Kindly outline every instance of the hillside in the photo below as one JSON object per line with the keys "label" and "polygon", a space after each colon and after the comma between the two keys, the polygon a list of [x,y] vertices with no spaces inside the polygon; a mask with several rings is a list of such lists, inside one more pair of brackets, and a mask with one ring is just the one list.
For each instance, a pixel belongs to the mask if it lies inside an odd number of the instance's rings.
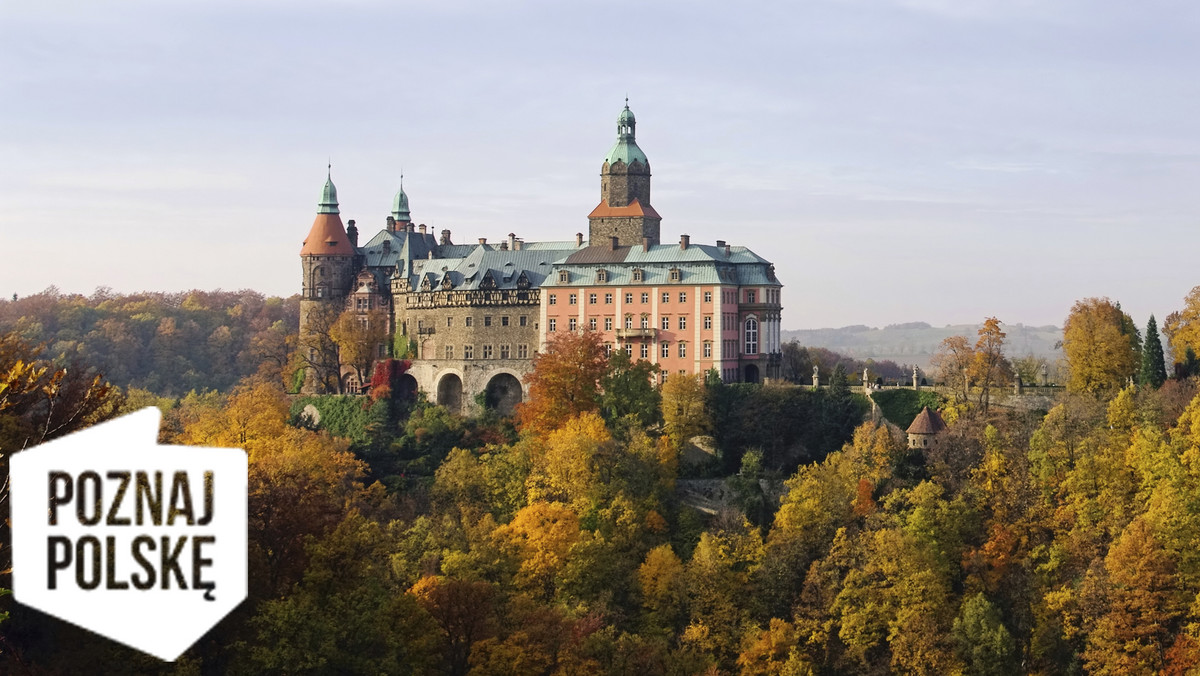
{"label": "hillside", "polygon": [[[962,335],[975,339],[978,325],[950,325],[934,327],[924,322],[911,322],[878,328],[863,325],[805,330],[782,330],[783,342],[794,340],[807,347],[822,347],[858,359],[892,360],[898,363],[916,364],[922,368],[928,368],[930,359],[943,339],[953,335]],[[1062,337],[1061,328],[1054,326],[1029,326],[1018,324],[1003,324],[1007,337],[1006,354],[1016,357],[1032,354],[1054,363],[1061,355],[1061,350],[1055,346]]]}

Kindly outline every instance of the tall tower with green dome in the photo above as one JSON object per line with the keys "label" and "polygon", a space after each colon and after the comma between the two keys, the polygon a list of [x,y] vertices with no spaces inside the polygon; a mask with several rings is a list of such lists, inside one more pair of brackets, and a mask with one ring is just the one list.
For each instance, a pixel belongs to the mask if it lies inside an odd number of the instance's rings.
{"label": "tall tower with green dome", "polygon": [[601,175],[601,202],[589,215],[589,245],[607,245],[615,236],[620,246],[640,245],[647,238],[650,244],[659,244],[661,218],[650,204],[650,167],[647,157],[637,144],[635,136],[636,119],[629,107],[627,99],[625,108],[620,112],[617,122],[617,139],[605,157]]}

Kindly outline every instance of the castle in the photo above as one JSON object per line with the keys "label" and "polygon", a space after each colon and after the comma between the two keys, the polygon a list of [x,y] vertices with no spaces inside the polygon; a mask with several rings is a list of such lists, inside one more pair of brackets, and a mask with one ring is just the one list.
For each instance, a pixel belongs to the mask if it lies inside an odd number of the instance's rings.
{"label": "castle", "polygon": [[[453,244],[450,229],[435,233],[413,222],[403,184],[395,195],[385,228],[360,246],[354,219],[343,226],[332,180],[325,182],[314,223],[302,247],[301,347],[315,365],[328,323],[315,321],[318,311],[357,313],[360,323],[387,322],[374,349],[381,358],[404,351],[413,361],[403,380],[405,390],[421,390],[436,402],[458,412],[472,406],[482,392],[487,404],[506,413],[527,394],[521,380],[532,368],[532,358],[558,331],[598,331],[608,351],[623,349],[635,360],[646,359],[658,365],[660,381],[674,374],[696,374],[715,369],[726,382],[752,382],[779,377],[781,287],[772,264],[748,249],[717,240],[714,244],[692,243],[686,234],[673,244],[660,243],[661,218],[650,202],[651,165],[635,139],[636,119],[627,104],[617,119],[617,139],[601,165],[601,202],[590,212],[587,240],[580,232],[570,241],[526,242],[512,234],[498,243]],[[341,362],[334,347],[330,375],[320,378],[312,368],[305,379],[304,391],[362,392],[358,371]]]}

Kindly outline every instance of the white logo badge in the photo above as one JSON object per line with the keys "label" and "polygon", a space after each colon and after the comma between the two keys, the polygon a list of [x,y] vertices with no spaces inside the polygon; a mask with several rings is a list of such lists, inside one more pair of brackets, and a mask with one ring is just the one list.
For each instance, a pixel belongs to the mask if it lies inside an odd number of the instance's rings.
{"label": "white logo badge", "polygon": [[161,413],[150,407],[13,455],[10,460],[14,597],[19,602],[168,661],[172,662],[243,600],[247,593],[247,455],[240,449],[156,445]]}

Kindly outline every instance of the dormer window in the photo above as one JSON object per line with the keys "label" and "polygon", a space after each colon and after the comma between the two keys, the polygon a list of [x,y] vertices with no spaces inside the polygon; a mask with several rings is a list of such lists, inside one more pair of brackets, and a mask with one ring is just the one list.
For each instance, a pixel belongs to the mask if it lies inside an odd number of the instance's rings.
{"label": "dormer window", "polygon": [[677,268],[670,268],[670,281],[677,282],[681,280],[681,271]]}
{"label": "dormer window", "polygon": [[644,273],[642,269],[638,268],[633,270],[633,282],[640,282],[644,281]]}
{"label": "dormer window", "polygon": [[560,270],[558,276],[558,283],[569,283],[569,272],[565,270]]}
{"label": "dormer window", "polygon": [[607,271],[603,269],[596,270],[596,283],[606,283],[608,280],[608,276]]}

